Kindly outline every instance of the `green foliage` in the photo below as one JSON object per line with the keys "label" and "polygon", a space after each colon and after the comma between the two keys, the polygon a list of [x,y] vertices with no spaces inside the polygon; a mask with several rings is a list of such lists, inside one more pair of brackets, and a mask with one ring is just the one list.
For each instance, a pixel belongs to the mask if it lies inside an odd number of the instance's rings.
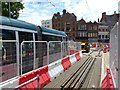
{"label": "green foliage", "polygon": [[21,9],[22,11],[24,7],[22,3],[20,2],[2,2],[2,16],[4,16],[9,17],[9,5],[10,7],[10,17],[12,18],[13,18],[17,19],[19,16],[19,12]]}

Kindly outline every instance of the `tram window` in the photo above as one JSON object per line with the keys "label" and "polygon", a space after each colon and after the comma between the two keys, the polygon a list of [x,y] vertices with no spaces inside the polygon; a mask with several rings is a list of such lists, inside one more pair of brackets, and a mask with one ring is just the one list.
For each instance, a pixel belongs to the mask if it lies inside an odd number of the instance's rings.
{"label": "tram window", "polygon": [[62,37],[60,37],[49,35],[43,35],[43,41],[61,41],[62,39]]}
{"label": "tram window", "polygon": [[66,37],[63,37],[63,41],[66,41]]}
{"label": "tram window", "polygon": [[[10,43],[5,42],[3,43],[2,44],[2,50],[3,48],[2,55],[2,65],[8,65],[6,64],[16,63],[16,43],[14,42],[8,42]],[[9,30],[2,30],[2,40],[16,40],[15,35],[15,31]]]}
{"label": "tram window", "polygon": [[35,35],[35,41],[38,41],[38,36],[36,32]]}
{"label": "tram window", "polygon": [[[23,43],[22,50],[23,48],[23,56],[26,57],[24,56],[34,55],[32,54],[31,54],[33,50],[33,43],[29,42],[25,43],[27,42]],[[20,44],[24,41],[33,41],[33,34],[32,33],[24,32],[19,32],[19,40]]]}
{"label": "tram window", "polygon": [[22,42],[23,41],[32,41],[33,39],[33,33],[23,32],[19,32],[19,40],[21,44]]}
{"label": "tram window", "polygon": [[15,40],[15,31],[9,30],[2,30],[2,40]]}

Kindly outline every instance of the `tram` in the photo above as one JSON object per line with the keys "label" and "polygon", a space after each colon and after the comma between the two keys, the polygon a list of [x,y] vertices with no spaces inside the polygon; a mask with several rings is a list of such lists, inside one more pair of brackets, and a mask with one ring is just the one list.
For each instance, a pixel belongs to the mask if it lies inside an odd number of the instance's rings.
{"label": "tram", "polygon": [[[18,64],[19,62],[19,67],[21,63],[20,60],[21,57],[20,56],[21,49],[20,47],[22,42],[25,41],[48,41],[66,41],[66,39],[67,35],[64,32],[48,28],[39,26],[37,26],[33,24],[23,21],[10,18],[2,16],[0,16],[0,52],[2,52],[1,56],[0,57],[0,70],[1,68],[2,72],[0,72],[0,79],[1,77],[3,82],[4,81],[13,77],[17,75],[16,70],[17,72],[17,68],[15,68]],[[27,44],[23,44],[23,57],[22,55],[23,61],[23,72],[21,73],[25,73],[29,71],[33,70],[33,60],[34,56],[33,47],[33,43],[25,43]],[[36,45],[36,57],[38,60],[38,67],[44,66],[43,65],[43,57],[46,56],[47,56],[47,51],[46,44],[42,43],[42,44],[40,43]]]}

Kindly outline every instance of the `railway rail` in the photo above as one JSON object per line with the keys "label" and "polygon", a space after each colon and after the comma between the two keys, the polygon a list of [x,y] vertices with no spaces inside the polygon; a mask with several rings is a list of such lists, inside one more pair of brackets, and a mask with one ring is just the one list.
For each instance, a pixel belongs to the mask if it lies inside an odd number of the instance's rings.
{"label": "railway rail", "polygon": [[80,68],[79,67],[77,71],[72,74],[74,75],[72,75],[65,80],[65,81],[61,86],[61,87],[63,90],[67,88],[68,89],[77,89],[81,87],[85,79],[85,78],[89,72],[89,71],[91,67],[94,62],[95,58],[94,58],[90,56],[82,65]]}

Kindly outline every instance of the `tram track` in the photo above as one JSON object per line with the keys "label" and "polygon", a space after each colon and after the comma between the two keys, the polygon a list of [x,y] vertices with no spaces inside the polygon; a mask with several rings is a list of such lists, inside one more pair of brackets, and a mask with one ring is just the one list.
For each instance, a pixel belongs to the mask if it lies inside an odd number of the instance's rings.
{"label": "tram track", "polygon": [[[89,85],[88,86],[89,82],[90,81],[87,81],[87,84],[86,81],[87,80],[90,80],[91,76],[88,76],[91,74],[88,74],[93,72],[90,72],[94,70],[94,65],[97,59],[97,57],[99,58],[100,51],[98,49],[97,51],[93,51],[86,56],[88,57],[83,57],[83,60],[82,60],[74,65],[73,64],[74,68],[70,68],[70,70],[67,70],[64,74],[60,76],[60,79],[58,76],[58,78],[54,80],[54,82],[46,86],[45,88],[60,88],[62,90],[70,89],[71,90],[78,89],[82,89],[84,86],[86,89]],[[92,77],[93,77],[93,76],[91,73]],[[84,84],[86,83],[86,85]]]}
{"label": "tram track", "polygon": [[65,79],[65,82],[61,85],[61,89],[64,89],[62,90],[67,89],[76,89],[80,88],[86,76],[89,71],[90,67],[91,67],[94,61],[94,60],[95,59],[90,56],[82,65],[77,71],[73,73],[73,76],[72,74],[69,78],[68,77],[66,81]]}

